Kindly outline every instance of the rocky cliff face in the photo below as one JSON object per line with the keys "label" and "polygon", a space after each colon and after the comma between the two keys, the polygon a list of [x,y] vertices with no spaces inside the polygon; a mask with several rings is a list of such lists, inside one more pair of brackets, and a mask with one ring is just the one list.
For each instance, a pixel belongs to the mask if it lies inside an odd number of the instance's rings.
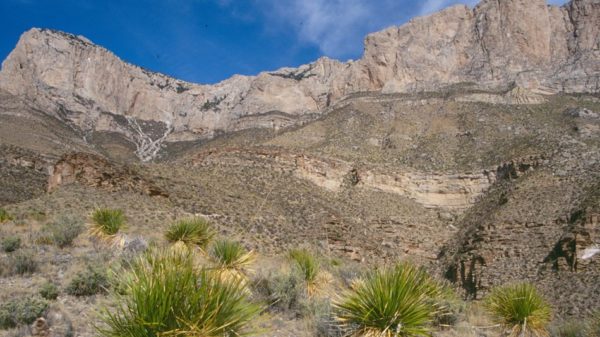
{"label": "rocky cliff face", "polygon": [[400,27],[394,27],[366,36],[364,56],[360,60],[343,63],[325,58],[298,68],[285,68],[252,76],[236,76],[215,85],[201,85],[184,82],[125,63],[109,51],[92,43],[83,37],[42,29],[33,29],[24,33],[15,49],[3,63],[0,75],[0,88],[34,102],[43,110],[87,133],[101,131],[119,132],[136,144],[138,157],[147,160],[154,158],[160,149],[162,143],[210,138],[219,133],[258,127],[280,127],[296,124],[312,117],[348,94],[365,91],[400,92],[435,89],[457,83],[472,82],[481,88],[506,88],[514,84],[539,93],[570,92],[600,92],[600,0],[574,0],[562,7],[547,6],[544,0],[484,0],[473,9],[459,5],[429,16],[417,18]]}

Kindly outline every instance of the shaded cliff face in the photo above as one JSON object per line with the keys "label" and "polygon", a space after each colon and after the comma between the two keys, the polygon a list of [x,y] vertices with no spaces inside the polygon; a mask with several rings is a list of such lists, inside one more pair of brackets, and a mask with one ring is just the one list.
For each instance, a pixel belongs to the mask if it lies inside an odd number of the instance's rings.
{"label": "shaded cliff face", "polygon": [[456,83],[472,82],[483,88],[505,88],[515,82],[519,86],[538,92],[599,92],[600,85],[600,0],[575,0],[560,8],[546,5],[545,0],[485,0],[473,9],[463,6],[455,6],[430,16],[417,18],[402,26],[371,34],[366,39],[363,59],[345,64],[325,58],[296,69],[286,68],[252,77],[236,76],[215,85],[201,85],[184,82],[125,63],[109,51],[93,44],[83,37],[42,29],[33,29],[24,33],[15,49],[3,63],[0,75],[0,88],[33,102],[41,109],[87,133],[108,131],[120,133],[136,145],[138,157],[143,160],[154,159],[163,143],[212,138],[217,134],[258,127],[276,128],[303,123],[349,94],[367,91],[398,92],[435,90]]}

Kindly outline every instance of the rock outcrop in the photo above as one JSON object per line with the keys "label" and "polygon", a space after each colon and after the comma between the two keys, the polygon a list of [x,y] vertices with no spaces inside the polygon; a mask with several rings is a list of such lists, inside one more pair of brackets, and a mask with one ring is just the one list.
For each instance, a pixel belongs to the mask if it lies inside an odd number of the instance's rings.
{"label": "rock outcrop", "polygon": [[112,191],[118,191],[125,190],[150,196],[169,197],[167,192],[139,174],[129,167],[114,164],[107,160],[99,156],[86,153],[72,153],[64,156],[53,165],[50,168],[47,191],[51,193],[61,186],[76,183],[91,187]]}
{"label": "rock outcrop", "polygon": [[583,92],[600,92],[600,4],[599,0],[573,0],[563,7],[547,6],[545,0],[484,0],[473,9],[463,5],[454,6],[433,15],[417,18],[400,27],[393,27],[367,36],[363,58],[346,63],[324,58],[298,68],[285,68],[252,76],[236,76],[215,85],[201,85],[184,82],[125,63],[109,51],[92,43],[84,37],[43,29],[33,29],[23,34],[14,50],[3,63],[0,75],[0,88],[34,102],[43,110],[85,132],[104,131],[119,132],[136,144],[138,157],[148,161],[156,156],[163,143],[211,138],[216,134],[257,127],[279,127],[296,124],[319,113],[342,98],[354,92],[377,91],[384,93],[433,90],[453,84],[471,82],[482,88],[508,88],[514,84],[527,90],[514,92],[512,96],[500,99],[498,103],[540,102],[541,98],[528,93]]}
{"label": "rock outcrop", "polygon": [[497,173],[491,170],[485,170],[480,173],[435,173],[407,172],[403,171],[393,172],[375,167],[354,167],[351,163],[337,159],[327,159],[300,153],[292,153],[266,149],[245,149],[237,148],[231,149],[212,150],[198,154],[190,161],[193,166],[212,165],[225,165],[242,167],[263,167],[271,171],[288,172],[299,178],[307,180],[319,187],[332,192],[339,192],[346,188],[360,188],[379,191],[397,195],[412,200],[426,208],[451,210],[459,212],[468,208],[495,182]]}

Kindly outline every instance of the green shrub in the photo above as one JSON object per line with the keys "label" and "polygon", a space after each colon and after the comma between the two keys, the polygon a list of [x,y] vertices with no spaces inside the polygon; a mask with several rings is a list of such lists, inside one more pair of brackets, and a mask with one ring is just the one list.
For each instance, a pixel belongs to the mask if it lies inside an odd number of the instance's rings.
{"label": "green shrub", "polygon": [[215,235],[215,233],[208,222],[204,218],[196,217],[178,221],[170,226],[165,234],[166,239],[170,242],[173,243],[180,241],[190,246],[197,246],[201,248],[205,248]]}
{"label": "green shrub", "polygon": [[116,235],[123,226],[125,222],[125,217],[123,211],[119,209],[100,208],[95,210],[92,214],[93,225],[91,233],[96,236],[101,238],[105,238],[110,237]]}
{"label": "green shrub", "polygon": [[23,275],[26,274],[32,274],[38,270],[38,263],[31,251],[19,251],[10,256],[9,261],[9,267],[13,274]]}
{"label": "green shrub", "polygon": [[67,294],[80,297],[81,296],[90,296],[106,292],[110,285],[107,274],[98,267],[88,266],[85,270],[77,274],[69,283],[65,290]]}
{"label": "green shrub", "polygon": [[13,252],[21,247],[21,238],[17,236],[9,236],[2,239],[1,246],[3,251],[9,253],[9,252]]}
{"label": "green shrub", "polygon": [[20,325],[33,323],[38,318],[44,314],[48,307],[48,303],[43,299],[36,297],[27,297],[23,298],[16,298],[0,304],[0,329],[8,329],[16,327]]}
{"label": "green shrub", "polygon": [[209,255],[219,269],[230,269],[238,271],[242,271],[247,266],[252,263],[254,256],[253,252],[246,250],[242,244],[238,242],[227,240],[219,240],[214,243],[209,251]]}
{"label": "green shrub", "polygon": [[361,282],[356,283],[354,289],[349,292],[344,299],[335,304],[338,319],[342,326],[349,330],[355,335],[391,337],[396,336],[429,336],[429,326],[438,308],[437,300],[442,294],[440,285],[421,269],[408,264],[400,264],[392,268],[386,268],[371,273]]}
{"label": "green shrub", "polygon": [[227,336],[232,337],[247,334],[246,325],[259,313],[259,307],[251,303],[248,298],[249,294],[243,283],[238,280],[224,281],[215,273],[200,269],[195,266],[193,255],[189,252],[180,252],[171,250],[149,252],[135,260],[130,267],[130,271],[122,275],[123,293],[115,293],[118,305],[116,310],[106,310],[102,317],[104,325],[98,329],[101,336],[110,337],[126,336],[135,337],[160,336]]}
{"label": "green shrub", "polygon": [[39,292],[42,298],[49,300],[54,300],[58,298],[59,292],[58,288],[54,283],[48,282],[42,285]]}
{"label": "green shrub", "polygon": [[13,220],[13,218],[5,209],[1,208],[0,209],[0,223],[1,223]]}
{"label": "green shrub", "polygon": [[494,288],[485,301],[485,306],[491,315],[495,322],[511,329],[511,336],[518,336],[523,333],[529,333],[535,335],[547,335],[546,327],[550,320],[552,315],[550,306],[533,285],[525,283],[520,283]]}
{"label": "green shrub", "polygon": [[46,235],[52,243],[61,248],[64,248],[72,245],[72,241],[80,235],[83,230],[83,222],[75,218],[71,217],[62,217],[57,221],[53,222],[46,225],[44,229]]}

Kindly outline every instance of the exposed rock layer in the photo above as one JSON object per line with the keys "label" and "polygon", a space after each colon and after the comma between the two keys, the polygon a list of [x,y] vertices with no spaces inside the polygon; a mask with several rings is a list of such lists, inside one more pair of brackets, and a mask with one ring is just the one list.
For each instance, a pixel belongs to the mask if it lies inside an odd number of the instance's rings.
{"label": "exposed rock layer", "polygon": [[[35,102],[39,107],[85,131],[116,131],[125,135],[138,146],[139,158],[152,159],[164,142],[209,138],[219,133],[257,127],[278,127],[292,125],[309,118],[348,94],[364,91],[401,92],[420,90],[432,90],[455,83],[474,82],[484,88],[506,88],[514,83],[533,92],[599,92],[600,86],[600,0],[574,0],[562,7],[547,6],[544,0],[484,0],[472,10],[461,4],[429,16],[417,18],[402,26],[389,28],[366,37],[364,55],[360,60],[343,63],[325,58],[296,69],[286,68],[253,76],[236,76],[215,85],[201,85],[184,82],[125,63],[107,50],[93,44],[87,39],[64,33],[41,29],[33,29],[24,33],[15,49],[4,62],[0,76],[0,88]],[[497,100],[487,97],[475,97],[470,99],[490,100],[494,103],[539,102],[542,98],[517,91],[513,95]],[[151,127],[138,127],[131,123],[138,120],[151,122]]]}
{"label": "exposed rock layer", "polygon": [[86,153],[73,153],[64,156],[52,166],[50,168],[50,175],[48,179],[48,193],[54,191],[61,186],[71,184],[76,182],[83,185],[113,191],[117,191],[126,190],[152,196],[168,197],[168,193],[147,179],[141,176],[129,167],[114,164],[99,156]]}

